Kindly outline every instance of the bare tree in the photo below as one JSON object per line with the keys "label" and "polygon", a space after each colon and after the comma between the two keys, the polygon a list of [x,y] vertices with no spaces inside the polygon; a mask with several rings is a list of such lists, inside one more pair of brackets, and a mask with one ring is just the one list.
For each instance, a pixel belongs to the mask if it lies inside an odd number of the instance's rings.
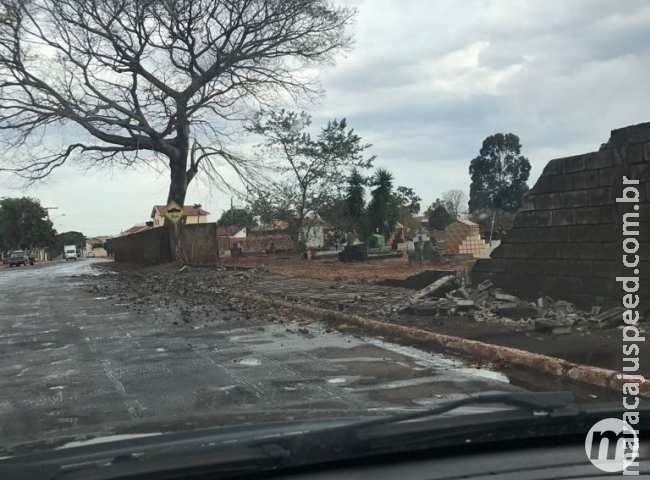
{"label": "bare tree", "polygon": [[442,196],[442,200],[447,211],[453,218],[457,218],[459,214],[465,212],[464,206],[466,205],[467,201],[467,197],[465,193],[461,190],[450,190],[443,193]]}
{"label": "bare tree", "polygon": [[305,65],[332,61],[335,54],[351,44],[345,30],[355,11],[331,5],[327,0],[0,0],[0,127],[4,144],[4,170],[10,170],[30,180],[42,179],[73,157],[88,164],[127,166],[161,160],[167,164],[170,172],[169,198],[183,206],[188,186],[200,170],[211,180],[224,182],[218,166],[225,162],[246,180],[257,171],[226,146],[233,121],[242,120],[252,111],[282,98],[318,93],[318,85],[304,77]]}

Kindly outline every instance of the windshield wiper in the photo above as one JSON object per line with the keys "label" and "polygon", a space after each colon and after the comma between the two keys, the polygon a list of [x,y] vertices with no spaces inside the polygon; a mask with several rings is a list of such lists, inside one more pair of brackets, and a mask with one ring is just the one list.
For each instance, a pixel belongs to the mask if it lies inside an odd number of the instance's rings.
{"label": "windshield wiper", "polygon": [[466,405],[487,404],[500,404],[519,407],[526,410],[548,413],[571,406],[575,406],[575,397],[572,391],[558,391],[556,392],[488,392],[473,394],[461,399],[446,402],[439,406],[425,410],[364,421],[353,425],[357,427],[364,427],[399,423],[410,420],[419,419],[440,415],[449,412]]}

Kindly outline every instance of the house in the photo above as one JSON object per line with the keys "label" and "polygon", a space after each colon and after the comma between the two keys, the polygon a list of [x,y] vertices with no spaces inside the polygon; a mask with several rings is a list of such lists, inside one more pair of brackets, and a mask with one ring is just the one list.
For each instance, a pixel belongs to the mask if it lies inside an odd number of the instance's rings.
{"label": "house", "polygon": [[216,237],[241,238],[247,238],[247,227],[243,225],[231,225],[225,226],[217,227],[216,232]]}
{"label": "house", "polygon": [[288,230],[289,226],[289,222],[284,220],[274,219],[268,222],[262,222],[259,216],[256,220],[257,226],[252,229],[256,232],[264,233],[275,232],[284,232]]}
{"label": "house", "polygon": [[[205,211],[198,205],[194,205],[192,206],[186,206],[182,207],[182,213],[181,222],[184,224],[192,224],[207,223],[209,212]],[[164,225],[167,206],[159,205],[155,205],[152,209],[150,217],[152,218],[154,227],[159,227]]]}
{"label": "house", "polygon": [[108,256],[106,249],[104,248],[105,242],[111,237],[105,236],[97,236],[99,237],[87,238],[86,241],[86,245],[85,250],[87,255],[91,253],[96,257],[104,257]]}

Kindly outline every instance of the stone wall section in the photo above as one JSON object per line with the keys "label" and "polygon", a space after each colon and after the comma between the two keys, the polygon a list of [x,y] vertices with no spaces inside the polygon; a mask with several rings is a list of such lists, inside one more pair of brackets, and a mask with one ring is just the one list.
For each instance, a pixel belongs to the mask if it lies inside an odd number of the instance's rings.
{"label": "stone wall section", "polygon": [[512,230],[488,259],[477,261],[472,273],[473,281],[478,282],[489,279],[499,286],[519,294],[533,298],[540,295],[548,295],[573,301],[582,305],[620,304],[624,292],[615,277],[634,273],[623,266],[623,214],[633,212],[631,204],[616,203],[615,199],[621,196],[623,188],[623,176],[640,181],[639,227],[640,283],[640,294],[644,310],[650,307],[650,122],[612,131],[610,140],[597,151],[549,161],[537,182],[526,197],[522,207],[516,216]]}

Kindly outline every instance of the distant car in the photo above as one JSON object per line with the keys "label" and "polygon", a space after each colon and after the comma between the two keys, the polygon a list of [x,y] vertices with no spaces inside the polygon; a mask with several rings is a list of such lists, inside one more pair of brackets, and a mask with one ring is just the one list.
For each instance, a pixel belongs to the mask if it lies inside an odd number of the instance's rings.
{"label": "distant car", "polygon": [[91,252],[87,252],[86,257],[89,258],[95,258],[96,256],[94,252],[90,251]]}
{"label": "distant car", "polygon": [[27,265],[33,265],[34,261],[27,252],[21,250],[17,250],[11,252],[9,256],[9,260],[8,262],[10,267],[16,266]]}

